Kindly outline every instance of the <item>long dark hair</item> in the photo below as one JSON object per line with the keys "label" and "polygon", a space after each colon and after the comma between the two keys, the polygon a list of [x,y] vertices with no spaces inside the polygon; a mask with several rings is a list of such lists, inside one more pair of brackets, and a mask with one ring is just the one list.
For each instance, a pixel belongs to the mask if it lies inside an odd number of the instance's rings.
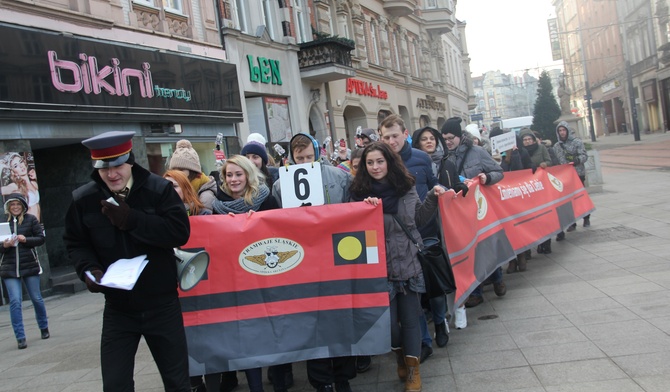
{"label": "long dark hair", "polygon": [[386,177],[387,181],[396,188],[398,195],[403,195],[409,191],[415,184],[415,179],[407,170],[400,156],[388,146],[382,142],[374,142],[363,149],[363,152],[359,166],[350,188],[350,193],[360,196],[365,196],[371,193],[371,186],[373,179],[368,172],[366,163],[368,154],[374,151],[380,151],[387,163],[388,173]]}

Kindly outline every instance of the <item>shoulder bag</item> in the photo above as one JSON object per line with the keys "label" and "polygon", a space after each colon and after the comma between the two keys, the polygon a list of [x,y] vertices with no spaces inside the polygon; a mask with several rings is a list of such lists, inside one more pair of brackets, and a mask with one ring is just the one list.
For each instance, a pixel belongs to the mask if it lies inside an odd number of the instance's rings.
{"label": "shoulder bag", "polygon": [[428,238],[424,240],[424,245],[423,250],[414,239],[406,225],[395,215],[392,216],[398,223],[411,241],[415,244],[418,250],[417,257],[422,267],[426,288],[426,293],[429,298],[433,298],[452,293],[456,290],[455,281],[448,257],[445,253],[438,238]]}

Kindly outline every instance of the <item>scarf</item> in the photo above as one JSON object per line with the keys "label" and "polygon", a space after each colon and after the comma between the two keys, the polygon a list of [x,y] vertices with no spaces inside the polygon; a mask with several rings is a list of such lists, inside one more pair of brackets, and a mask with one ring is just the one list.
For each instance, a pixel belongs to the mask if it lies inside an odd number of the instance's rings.
{"label": "scarf", "polygon": [[215,213],[222,214],[233,213],[238,214],[245,213],[251,210],[258,211],[260,206],[270,194],[270,190],[265,184],[261,184],[258,194],[252,199],[252,206],[246,203],[243,197],[229,201],[215,200],[213,203],[213,209]]}
{"label": "scarf", "polygon": [[208,176],[203,173],[201,173],[198,177],[194,179],[190,182],[193,188],[196,192],[197,193],[200,189],[200,188],[211,180]]}
{"label": "scarf", "polygon": [[527,151],[530,155],[533,155],[538,148],[539,147],[538,143],[535,143],[528,146],[525,146],[525,147]]}
{"label": "scarf", "polygon": [[370,194],[364,197],[357,195],[352,195],[352,199],[356,201],[362,201],[366,197],[376,197],[382,199],[383,214],[396,214],[398,210],[399,197],[396,190],[388,181],[380,182],[372,179]]}
{"label": "scarf", "polygon": [[444,156],[444,151],[441,145],[438,142],[438,144],[435,151],[431,154],[430,153],[430,157],[432,161],[433,175],[437,177],[439,173],[438,173],[441,163],[441,161]]}

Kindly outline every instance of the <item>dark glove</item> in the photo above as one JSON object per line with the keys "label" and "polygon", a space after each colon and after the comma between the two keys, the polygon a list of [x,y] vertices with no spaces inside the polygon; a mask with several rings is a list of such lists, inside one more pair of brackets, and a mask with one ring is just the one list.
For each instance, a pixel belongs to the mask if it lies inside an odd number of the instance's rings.
{"label": "dark glove", "polygon": [[112,224],[122,230],[129,230],[134,229],[137,225],[137,218],[134,212],[125,201],[115,195],[114,198],[119,205],[117,206],[104,200],[101,201],[103,214],[108,217]]}
{"label": "dark glove", "polygon": [[97,293],[102,291],[102,287],[98,284],[101,280],[103,275],[102,271],[98,269],[92,269],[89,271],[95,278],[95,282],[90,279],[87,274],[84,274],[85,280],[86,285],[88,290],[92,293]]}
{"label": "dark glove", "polygon": [[469,190],[469,189],[465,183],[461,182],[454,184],[453,190],[457,193],[460,191],[461,193],[462,191],[462,195],[464,198],[467,194]]}

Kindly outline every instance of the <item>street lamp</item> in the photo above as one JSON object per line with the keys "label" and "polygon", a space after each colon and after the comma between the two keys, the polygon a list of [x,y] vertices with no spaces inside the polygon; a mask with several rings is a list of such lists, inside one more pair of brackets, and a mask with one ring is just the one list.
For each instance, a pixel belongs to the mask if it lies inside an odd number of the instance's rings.
{"label": "street lamp", "polygon": [[586,94],[584,98],[587,104],[587,113],[589,124],[589,132],[592,142],[596,142],[596,137],[594,127],[594,123],[592,109],[591,105],[592,101],[592,96],[589,82],[584,43],[583,42],[583,37],[581,19],[581,14],[578,8],[577,12],[579,31],[579,36],[581,56],[584,77],[585,89]]}

